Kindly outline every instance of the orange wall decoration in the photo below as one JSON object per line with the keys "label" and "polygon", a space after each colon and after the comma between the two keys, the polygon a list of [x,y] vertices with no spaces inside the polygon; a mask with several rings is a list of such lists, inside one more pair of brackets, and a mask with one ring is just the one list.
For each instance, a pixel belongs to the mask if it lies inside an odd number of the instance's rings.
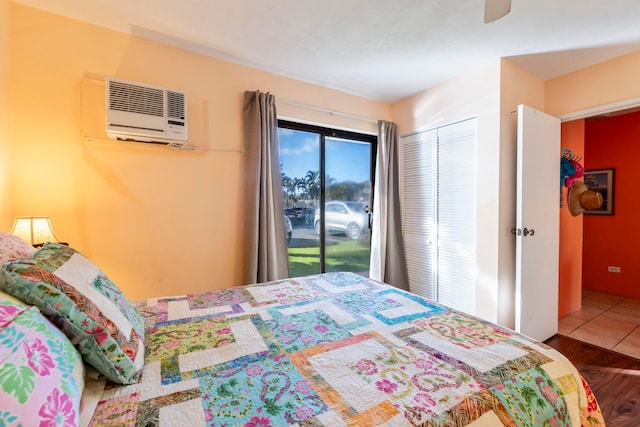
{"label": "orange wall decoration", "polygon": [[[638,161],[640,157],[640,112],[586,121],[585,146],[585,170],[594,170],[615,167],[614,184],[614,216],[584,215],[583,264],[583,287],[587,289],[640,299],[640,263],[637,258],[640,251],[640,226],[637,221],[640,211],[640,200],[638,196],[640,169]],[[621,273],[608,272],[608,266],[620,267]]]}

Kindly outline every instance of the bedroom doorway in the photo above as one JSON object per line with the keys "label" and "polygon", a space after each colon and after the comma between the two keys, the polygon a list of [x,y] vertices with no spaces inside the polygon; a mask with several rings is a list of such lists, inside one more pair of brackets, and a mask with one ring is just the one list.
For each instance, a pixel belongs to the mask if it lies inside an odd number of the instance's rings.
{"label": "bedroom doorway", "polygon": [[300,276],[324,272],[347,271],[368,276],[369,268],[371,229],[370,212],[376,141],[376,136],[279,120],[278,135],[280,146],[280,157],[285,215],[291,224],[291,232],[288,247],[291,276]]}

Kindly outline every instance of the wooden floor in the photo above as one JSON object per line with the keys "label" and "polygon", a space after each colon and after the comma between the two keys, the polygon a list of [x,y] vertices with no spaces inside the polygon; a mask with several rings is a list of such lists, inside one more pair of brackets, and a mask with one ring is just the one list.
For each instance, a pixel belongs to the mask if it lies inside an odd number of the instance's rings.
{"label": "wooden floor", "polygon": [[636,359],[560,335],[556,335],[544,342],[559,351],[575,364],[582,375],[591,387],[601,408],[607,426],[613,426],[636,427],[640,426],[640,360]]}

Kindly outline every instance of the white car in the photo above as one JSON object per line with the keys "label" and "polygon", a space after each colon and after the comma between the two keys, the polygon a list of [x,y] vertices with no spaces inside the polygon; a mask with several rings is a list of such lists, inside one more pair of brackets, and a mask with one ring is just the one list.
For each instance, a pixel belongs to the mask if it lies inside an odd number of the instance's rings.
{"label": "white car", "polygon": [[[367,205],[363,202],[341,201],[333,201],[325,203],[325,228],[327,232],[334,232],[343,233],[351,239],[356,240],[368,229],[368,215],[365,209]],[[314,221],[314,225],[317,233],[320,234],[320,211],[316,210]]]}

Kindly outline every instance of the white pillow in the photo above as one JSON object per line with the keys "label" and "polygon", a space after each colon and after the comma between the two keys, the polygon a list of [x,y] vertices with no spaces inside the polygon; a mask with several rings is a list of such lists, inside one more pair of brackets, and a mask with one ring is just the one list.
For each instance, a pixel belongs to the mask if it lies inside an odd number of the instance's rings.
{"label": "white pillow", "polygon": [[22,260],[30,258],[35,253],[36,249],[27,242],[16,236],[10,233],[0,231],[0,266],[11,261]]}

